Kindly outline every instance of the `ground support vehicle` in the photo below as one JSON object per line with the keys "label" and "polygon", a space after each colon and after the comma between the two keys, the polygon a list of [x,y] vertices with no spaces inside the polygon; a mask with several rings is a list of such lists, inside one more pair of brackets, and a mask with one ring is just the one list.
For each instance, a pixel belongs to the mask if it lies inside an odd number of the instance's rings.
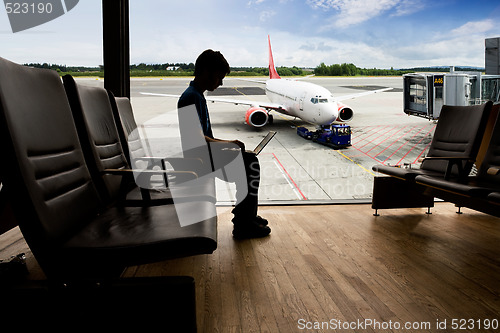
{"label": "ground support vehicle", "polygon": [[334,149],[338,149],[345,148],[351,145],[351,131],[350,126],[343,124],[335,124],[330,126],[326,126],[314,131],[311,131],[304,127],[297,127],[297,134],[300,136],[318,143],[325,145]]}

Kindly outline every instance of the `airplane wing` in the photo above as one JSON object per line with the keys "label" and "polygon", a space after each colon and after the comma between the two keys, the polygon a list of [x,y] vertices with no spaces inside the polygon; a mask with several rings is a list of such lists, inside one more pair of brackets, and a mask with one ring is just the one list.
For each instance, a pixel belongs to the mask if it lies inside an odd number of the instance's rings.
{"label": "airplane wing", "polygon": [[[269,110],[275,110],[281,112],[287,112],[286,108],[280,104],[263,101],[255,101],[240,99],[231,99],[221,98],[206,96],[206,100],[212,102],[226,103],[238,105],[246,105],[256,107],[260,107]],[[179,98],[181,95],[166,94],[154,93],[140,92],[144,95],[157,96]]]}
{"label": "airplane wing", "polygon": [[207,96],[206,99],[207,101],[225,103],[233,104],[237,105],[241,104],[242,105],[254,106],[260,107],[266,109],[281,111],[286,111],[286,108],[284,106],[280,104],[263,101],[255,101],[239,99],[227,99],[223,98],[211,97]]}
{"label": "airplane wing", "polygon": [[244,81],[258,83],[262,84],[266,84],[266,81],[262,80],[246,78],[238,77],[230,77],[229,79]]}
{"label": "airplane wing", "polygon": [[[230,77],[226,79],[231,79],[243,81],[258,83],[262,84],[266,84],[266,81],[255,79],[239,77]],[[311,77],[315,76],[315,74],[311,74],[306,76],[295,78],[285,78],[284,80],[296,81],[301,80],[307,79]]]}
{"label": "airplane wing", "polygon": [[383,88],[385,89],[381,89],[370,91],[365,91],[365,92],[348,95],[346,95],[338,97],[334,97],[334,100],[337,101],[342,101],[355,98],[364,96],[368,95],[382,92],[391,90],[394,88]]}
{"label": "airplane wing", "polygon": [[290,79],[296,81],[310,78],[315,76],[315,74],[311,74],[303,77],[295,78]]}

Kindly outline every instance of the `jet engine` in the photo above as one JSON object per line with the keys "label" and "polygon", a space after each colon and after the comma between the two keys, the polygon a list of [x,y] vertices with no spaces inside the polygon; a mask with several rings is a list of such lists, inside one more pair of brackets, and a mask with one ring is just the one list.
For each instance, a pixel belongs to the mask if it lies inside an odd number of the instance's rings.
{"label": "jet engine", "polygon": [[338,103],[338,116],[336,120],[338,122],[348,122],[352,120],[354,115],[354,113],[352,109],[346,105],[344,104]]}
{"label": "jet engine", "polygon": [[267,124],[269,118],[269,114],[268,113],[265,109],[258,107],[252,107],[248,109],[246,113],[245,120],[247,124],[256,127],[261,127]]}

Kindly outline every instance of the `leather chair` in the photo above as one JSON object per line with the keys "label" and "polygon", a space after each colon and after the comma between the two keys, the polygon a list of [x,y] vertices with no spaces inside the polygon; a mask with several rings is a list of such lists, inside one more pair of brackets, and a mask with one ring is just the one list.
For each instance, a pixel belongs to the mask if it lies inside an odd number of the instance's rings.
{"label": "leather chair", "polygon": [[[88,167],[95,167],[86,162],[65,91],[59,75],[54,71],[25,67],[0,58],[0,148],[3,153],[0,175],[12,200],[15,215],[24,236],[39,264],[49,278],[58,279],[116,276],[127,266],[154,262],[168,259],[213,252],[217,245],[216,216],[185,227],[180,226],[178,216],[179,209],[184,214],[194,211],[205,210],[209,215],[216,209],[212,203],[199,202],[148,207],[126,207],[113,205],[111,201],[103,199]],[[115,152],[118,145],[102,148],[106,152]],[[117,153],[112,160],[122,162],[122,157]],[[106,131],[106,127],[99,127],[99,131]]]}
{"label": "leather chair", "polygon": [[414,181],[417,175],[426,175],[445,178],[445,179],[456,178],[465,178],[469,175],[479,150],[482,138],[483,132],[486,126],[490,110],[492,106],[492,102],[488,102],[484,104],[473,106],[443,106],[441,111],[439,120],[427,155],[424,159],[419,168],[403,168],[391,166],[380,165],[376,165],[372,167],[374,171],[404,180],[410,181]]}
{"label": "leather chair", "polygon": [[[135,169],[137,164],[144,165],[149,164],[148,168],[157,165],[161,165],[163,169],[167,169],[166,163],[177,172],[195,172],[199,177],[186,182],[176,183],[166,182],[174,203],[181,202],[195,198],[216,202],[215,177],[222,179],[227,182],[236,183],[237,195],[236,202],[246,194],[245,190],[247,185],[243,158],[238,147],[234,144],[217,142],[207,145],[205,138],[201,133],[201,129],[197,112],[194,106],[190,106],[177,110],[172,119],[171,130],[176,131],[175,125],[179,125],[177,143],[181,143],[178,151],[173,150],[173,156],[161,157],[148,156],[144,142],[148,142],[149,138],[140,136],[130,100],[124,97],[115,97],[108,91],[119,135],[122,143],[124,153],[130,165]],[[234,195],[233,191],[227,186],[228,195]],[[79,89],[91,89],[83,86],[77,85]],[[181,216],[181,220],[188,223],[188,219]],[[127,197],[132,197],[133,191]],[[169,144],[161,142],[163,146]]]}
{"label": "leather chair", "polygon": [[[193,158],[166,156],[151,156],[148,152],[145,142],[148,142],[149,138],[142,137],[136,122],[131,103],[129,99],[125,97],[115,97],[112,93],[108,91],[111,104],[116,125],[125,156],[128,162],[133,168],[142,167],[147,169],[160,168],[164,170],[171,169],[178,171],[191,171],[197,174],[202,174],[213,171],[210,162],[205,162],[199,158]],[[216,202],[216,195],[215,182],[213,180],[196,185],[198,195],[203,193],[208,201]],[[152,191],[151,195],[157,196],[157,191]],[[164,183],[168,183],[167,179]]]}
{"label": "leather chair", "polygon": [[[477,175],[468,177],[463,181],[454,181],[423,175],[417,176],[415,180],[417,184],[423,185],[439,191],[449,193],[451,197],[451,201],[455,201],[452,197],[476,198],[487,201],[487,196],[493,203],[499,194],[494,192],[500,192],[500,116],[496,121],[486,153],[480,167],[477,172]],[[463,206],[467,206],[467,201],[465,201]],[[436,196],[440,197],[440,193],[436,193]]]}
{"label": "leather chair", "polygon": [[[133,151],[135,157],[130,161],[130,149],[128,143],[122,141],[113,113],[113,99],[109,98],[108,92],[104,88],[86,86],[77,84],[71,75],[65,75],[63,79],[66,92],[69,100],[84,153],[94,180],[99,187],[100,192],[107,194],[108,199],[115,199],[128,206],[141,206],[170,204],[174,202],[171,194],[172,186],[176,187],[176,194],[182,197],[184,201],[205,201],[215,203],[214,187],[207,182],[197,185],[196,189],[181,186],[186,180],[198,178],[196,173],[190,170],[175,171],[165,171],[165,164],[168,158],[146,158],[145,150],[140,147],[141,141],[139,137],[131,143],[133,148],[139,147]],[[146,160],[148,165],[139,169],[130,168],[130,162],[135,166],[137,159]],[[155,171],[154,166],[158,167]]]}
{"label": "leather chair", "polygon": [[488,195],[488,200],[492,203],[498,205],[500,205],[500,192],[493,192]]}

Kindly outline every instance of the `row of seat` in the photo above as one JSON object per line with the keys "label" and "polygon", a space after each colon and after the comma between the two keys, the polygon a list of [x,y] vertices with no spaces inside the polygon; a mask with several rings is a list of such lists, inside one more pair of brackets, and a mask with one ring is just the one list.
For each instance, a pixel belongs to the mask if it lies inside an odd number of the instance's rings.
{"label": "row of seat", "polygon": [[[419,169],[379,165],[372,166],[374,171],[388,175],[407,184],[409,189],[425,196],[439,198],[454,203],[459,207],[466,207],[481,211],[496,216],[500,216],[500,121],[496,106],[492,112],[493,105],[490,101],[482,105],[472,106],[443,106],[438,124],[435,131],[427,156],[423,161]],[[379,201],[374,190],[374,202]],[[475,164],[477,171],[471,172]],[[399,193],[398,196],[405,196],[405,193]]]}
{"label": "row of seat", "polygon": [[[197,171],[204,162],[195,159],[181,162],[183,166],[189,165],[191,169],[175,170],[176,160],[150,159],[161,167],[134,172],[131,167],[132,155],[142,155],[143,159],[149,159],[142,151],[140,138],[134,138],[135,121],[129,99],[115,98],[103,88],[80,86],[69,76],[64,77],[64,85],[56,71],[24,67],[0,57],[0,138],[2,157],[0,176],[3,191],[9,199],[23,235],[41,267],[49,279],[66,280],[90,278],[116,277],[128,266],[193,255],[213,253],[217,246],[217,220],[215,206],[215,191],[213,179],[196,182],[196,190],[188,188],[189,181],[198,177]],[[144,177],[149,185],[152,175],[164,185],[160,191],[137,187],[137,178]],[[165,171],[167,161],[174,166],[174,170]],[[181,225],[180,216],[191,222]],[[176,197],[172,198],[172,188],[176,188]],[[184,200],[175,200],[184,193]]]}

